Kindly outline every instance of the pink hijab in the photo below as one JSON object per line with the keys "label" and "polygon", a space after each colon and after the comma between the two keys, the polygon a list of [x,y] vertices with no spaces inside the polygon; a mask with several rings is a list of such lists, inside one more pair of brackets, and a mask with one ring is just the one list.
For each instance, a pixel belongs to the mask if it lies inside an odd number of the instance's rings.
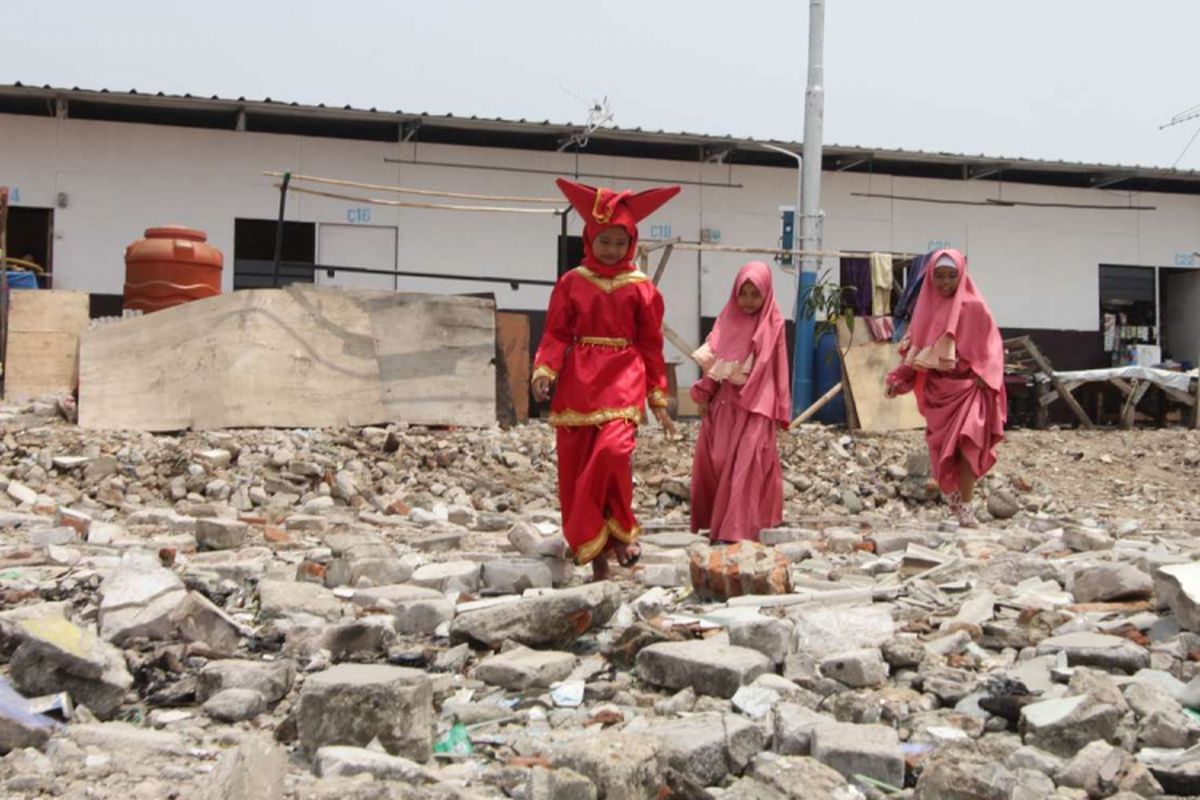
{"label": "pink hijab", "polygon": [[[718,381],[726,380],[738,387],[739,405],[747,411],[765,416],[785,425],[790,423],[791,403],[789,370],[784,332],[784,321],[775,299],[770,268],[762,262],[749,262],[740,268],[729,298],[706,341],[693,355],[704,371],[705,376]],[[738,292],[747,281],[752,283],[764,297],[764,304],[756,314],[748,314],[742,311],[737,302]]]}
{"label": "pink hijab", "polygon": [[[912,343],[905,354],[905,362],[919,369],[953,370],[960,359],[992,389],[999,392],[1004,379],[1004,354],[1002,338],[986,303],[967,272],[967,258],[958,250],[944,249],[933,253],[926,263],[926,273],[906,338]],[[946,297],[938,292],[932,274],[940,260],[944,267],[948,259],[962,276],[953,297]]]}

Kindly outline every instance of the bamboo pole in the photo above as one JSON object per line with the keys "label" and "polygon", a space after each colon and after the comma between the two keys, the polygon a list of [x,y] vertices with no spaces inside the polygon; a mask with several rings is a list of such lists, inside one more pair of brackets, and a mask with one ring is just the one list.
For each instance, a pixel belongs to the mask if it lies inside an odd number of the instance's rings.
{"label": "bamboo pole", "polygon": [[806,409],[790,423],[789,430],[794,430],[800,426],[824,407],[829,402],[842,392],[843,388],[843,382],[838,382]]}
{"label": "bamboo pole", "polygon": [[[501,207],[424,203],[390,200],[378,198],[366,198],[291,186],[288,191],[360,203],[393,207],[456,211],[504,213],[543,215],[557,215],[561,213],[558,209],[542,209],[508,208]],[[277,189],[282,184],[276,184]]]}
{"label": "bamboo pole", "polygon": [[[292,174],[292,180],[324,184],[423,196],[475,200],[559,205],[564,201],[560,198],[550,198],[490,195],[432,190],[353,181]],[[276,171],[263,171],[263,176],[280,178],[288,173]]]}
{"label": "bamboo pole", "polygon": [[[800,256],[807,255],[832,258],[839,257],[854,257],[863,258],[871,256],[871,252],[863,251],[832,251],[820,250],[812,251],[800,249],[788,249],[746,246],[722,245],[687,242],[680,242],[675,244],[676,249],[692,251],[740,253],[782,256]],[[880,253],[884,253],[901,258],[913,258],[920,254],[907,253],[895,251],[873,251]]]}

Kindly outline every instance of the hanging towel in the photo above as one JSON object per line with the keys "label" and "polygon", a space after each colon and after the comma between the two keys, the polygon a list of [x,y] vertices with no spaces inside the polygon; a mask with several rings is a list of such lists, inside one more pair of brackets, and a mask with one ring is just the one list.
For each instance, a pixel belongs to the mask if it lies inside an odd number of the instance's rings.
{"label": "hanging towel", "polygon": [[892,255],[887,253],[871,253],[870,258],[870,263],[872,290],[872,316],[883,316],[891,313],[891,302],[893,287],[893,262]]}

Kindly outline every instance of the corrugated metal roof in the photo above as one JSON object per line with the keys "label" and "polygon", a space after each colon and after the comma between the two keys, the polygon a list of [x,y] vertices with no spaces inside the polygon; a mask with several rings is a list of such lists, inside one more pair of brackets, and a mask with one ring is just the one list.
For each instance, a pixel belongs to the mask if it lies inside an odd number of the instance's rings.
{"label": "corrugated metal roof", "polygon": [[[19,82],[0,86],[0,98],[61,99],[68,102],[107,103],[274,117],[297,115],[316,120],[410,124],[436,129],[540,135],[554,134],[567,137],[581,129],[580,124],[547,120],[508,119],[500,117],[460,116],[448,113],[389,111],[345,105],[307,104],[264,98],[260,100],[159,92],[27,85]],[[1196,191],[1191,185],[1200,185],[1200,171],[1137,165],[1125,165],[889,148],[825,144],[826,169],[840,169],[839,163],[852,164],[849,168],[862,171],[885,163],[962,168],[964,178],[1003,175],[1007,181],[1015,172],[1094,176],[1090,184],[1130,186],[1129,181],[1165,182],[1169,186],[1188,184],[1186,189],[1158,189],[1169,191]],[[785,158],[759,147],[763,142],[799,151],[801,142],[676,131],[608,126],[591,133],[592,142],[631,143],[650,147],[693,146],[712,149],[712,153],[737,152],[743,164],[747,155],[756,163],[784,165]]]}

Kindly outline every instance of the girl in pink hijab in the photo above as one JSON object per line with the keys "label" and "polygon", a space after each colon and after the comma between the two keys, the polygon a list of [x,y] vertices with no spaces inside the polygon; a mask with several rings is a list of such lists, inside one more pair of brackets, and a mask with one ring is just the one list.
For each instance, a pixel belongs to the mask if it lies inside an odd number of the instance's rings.
{"label": "girl in pink hijab", "polygon": [[1003,342],[991,313],[968,273],[965,255],[956,250],[948,249],[934,252],[927,261],[925,277],[908,332],[899,345],[903,363],[886,377],[886,390],[889,398],[912,390],[927,424],[926,436],[933,473],[954,516],[963,527],[978,526],[971,505],[975,484],[996,462],[995,448],[1002,441],[1007,412]]}
{"label": "girl in pink hijab", "polygon": [[761,529],[778,526],[783,518],[782,475],[776,442],[776,429],[788,425],[791,403],[784,321],[775,300],[770,268],[762,262],[749,262],[739,269],[730,298],[703,346],[692,355],[703,368],[703,377],[690,389],[703,417],[693,465],[691,527],[694,532],[708,530],[713,541],[757,540]]}

